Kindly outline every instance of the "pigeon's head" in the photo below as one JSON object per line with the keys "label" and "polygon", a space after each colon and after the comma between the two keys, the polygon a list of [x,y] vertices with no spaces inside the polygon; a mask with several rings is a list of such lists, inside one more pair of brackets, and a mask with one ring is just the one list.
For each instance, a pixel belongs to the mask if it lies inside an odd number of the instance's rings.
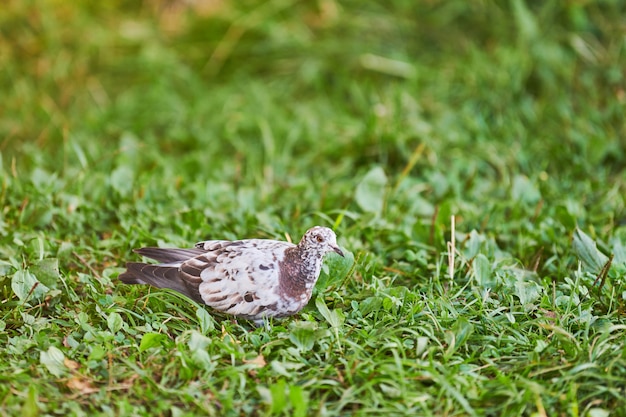
{"label": "pigeon's head", "polygon": [[340,248],[337,245],[335,233],[327,227],[315,226],[307,231],[303,237],[299,245],[302,246],[313,249],[322,254],[333,251],[343,257],[344,255]]}

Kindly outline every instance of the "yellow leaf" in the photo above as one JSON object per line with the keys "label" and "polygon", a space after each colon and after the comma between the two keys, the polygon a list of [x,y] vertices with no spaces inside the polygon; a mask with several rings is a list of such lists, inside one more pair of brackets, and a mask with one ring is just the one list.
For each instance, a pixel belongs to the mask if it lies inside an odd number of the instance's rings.
{"label": "yellow leaf", "polygon": [[64,358],[64,364],[68,369],[73,370],[73,371],[78,369],[80,366],[80,364],[70,359],[66,358]]}
{"label": "yellow leaf", "polygon": [[244,359],[244,363],[248,364],[252,364],[256,365],[260,367],[264,367],[267,364],[263,356],[264,355],[259,355],[253,359],[249,360]]}

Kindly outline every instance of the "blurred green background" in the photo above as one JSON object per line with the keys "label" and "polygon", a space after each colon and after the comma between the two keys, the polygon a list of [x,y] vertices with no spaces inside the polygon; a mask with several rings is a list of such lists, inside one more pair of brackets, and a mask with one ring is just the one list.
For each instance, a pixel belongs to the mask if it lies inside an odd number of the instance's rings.
{"label": "blurred green background", "polygon": [[[427,143],[429,151],[443,163],[468,151],[498,167],[497,155],[513,147],[534,158],[510,169],[546,169],[550,175],[562,171],[562,163],[575,166],[592,157],[592,162],[612,162],[621,157],[618,139],[623,136],[623,26],[621,1],[525,3],[521,2],[358,2],[310,1],[230,2],[217,1],[173,1],[109,2],[96,6],[88,2],[8,1],[1,14],[3,114],[1,128],[5,164],[18,154],[26,168],[34,165],[57,171],[91,163],[112,164],[124,137],[134,136],[146,146],[141,150],[181,157],[180,164],[191,163],[184,156],[201,148],[205,159],[216,165],[204,175],[213,176],[247,153],[250,141],[256,142],[257,160],[245,161],[246,166],[269,165],[274,157],[293,170],[302,154],[315,154],[336,172],[377,162],[402,169],[418,143]],[[33,148],[50,156],[39,161]]]}
{"label": "blurred green background", "polygon": [[[255,1],[170,1],[112,2],[8,1],[0,14],[0,84],[3,94],[0,130],[3,171],[14,176],[37,175],[42,182],[70,181],[61,187],[75,206],[112,211],[146,193],[171,190],[172,205],[219,209],[220,200],[233,201],[233,192],[250,193],[254,210],[282,196],[283,216],[303,211],[353,208],[349,202],[355,179],[377,165],[395,180],[416,178],[409,190],[425,200],[416,211],[428,215],[439,205],[485,211],[485,204],[473,204],[489,195],[488,208],[509,196],[515,182],[540,186],[543,198],[572,196],[573,205],[604,198],[597,193],[622,174],[624,159],[624,28],[622,1],[525,3],[521,0],[504,2],[421,1],[417,2]],[[483,226],[490,220],[473,212],[468,228]],[[90,221],[89,228],[111,228],[109,217],[101,226]],[[62,220],[49,213],[41,224]],[[586,216],[572,214],[582,223]]]}

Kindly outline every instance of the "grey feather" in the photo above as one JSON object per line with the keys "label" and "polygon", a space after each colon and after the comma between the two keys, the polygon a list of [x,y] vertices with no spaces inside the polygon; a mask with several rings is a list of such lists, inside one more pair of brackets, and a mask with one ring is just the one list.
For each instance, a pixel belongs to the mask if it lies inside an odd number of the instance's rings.
{"label": "grey feather", "polygon": [[158,288],[164,288],[176,291],[200,303],[204,303],[196,288],[190,287],[179,277],[177,269],[169,266],[154,265],[142,263],[130,262],[126,264],[127,271],[117,277],[126,284],[144,284],[151,285]]}
{"label": "grey feather", "polygon": [[145,248],[135,249],[133,251],[145,257],[156,260],[162,263],[170,263],[181,262],[205,253],[204,250],[194,248],[194,249],[164,248],[146,247]]}

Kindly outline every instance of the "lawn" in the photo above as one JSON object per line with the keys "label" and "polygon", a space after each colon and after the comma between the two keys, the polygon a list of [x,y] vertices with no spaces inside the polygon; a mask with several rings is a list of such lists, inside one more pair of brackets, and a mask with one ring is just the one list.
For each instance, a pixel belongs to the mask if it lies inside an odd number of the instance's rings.
{"label": "lawn", "polygon": [[[0,415],[239,416],[626,416],[626,4],[621,1],[412,1],[178,0],[110,1],[6,0],[0,12]],[[126,262],[141,260],[131,249],[144,246],[190,247],[205,239],[266,238],[297,241],[314,224],[334,228],[347,258],[329,255],[311,301],[301,314],[256,328],[251,323],[222,316],[171,291],[119,283]]]}

